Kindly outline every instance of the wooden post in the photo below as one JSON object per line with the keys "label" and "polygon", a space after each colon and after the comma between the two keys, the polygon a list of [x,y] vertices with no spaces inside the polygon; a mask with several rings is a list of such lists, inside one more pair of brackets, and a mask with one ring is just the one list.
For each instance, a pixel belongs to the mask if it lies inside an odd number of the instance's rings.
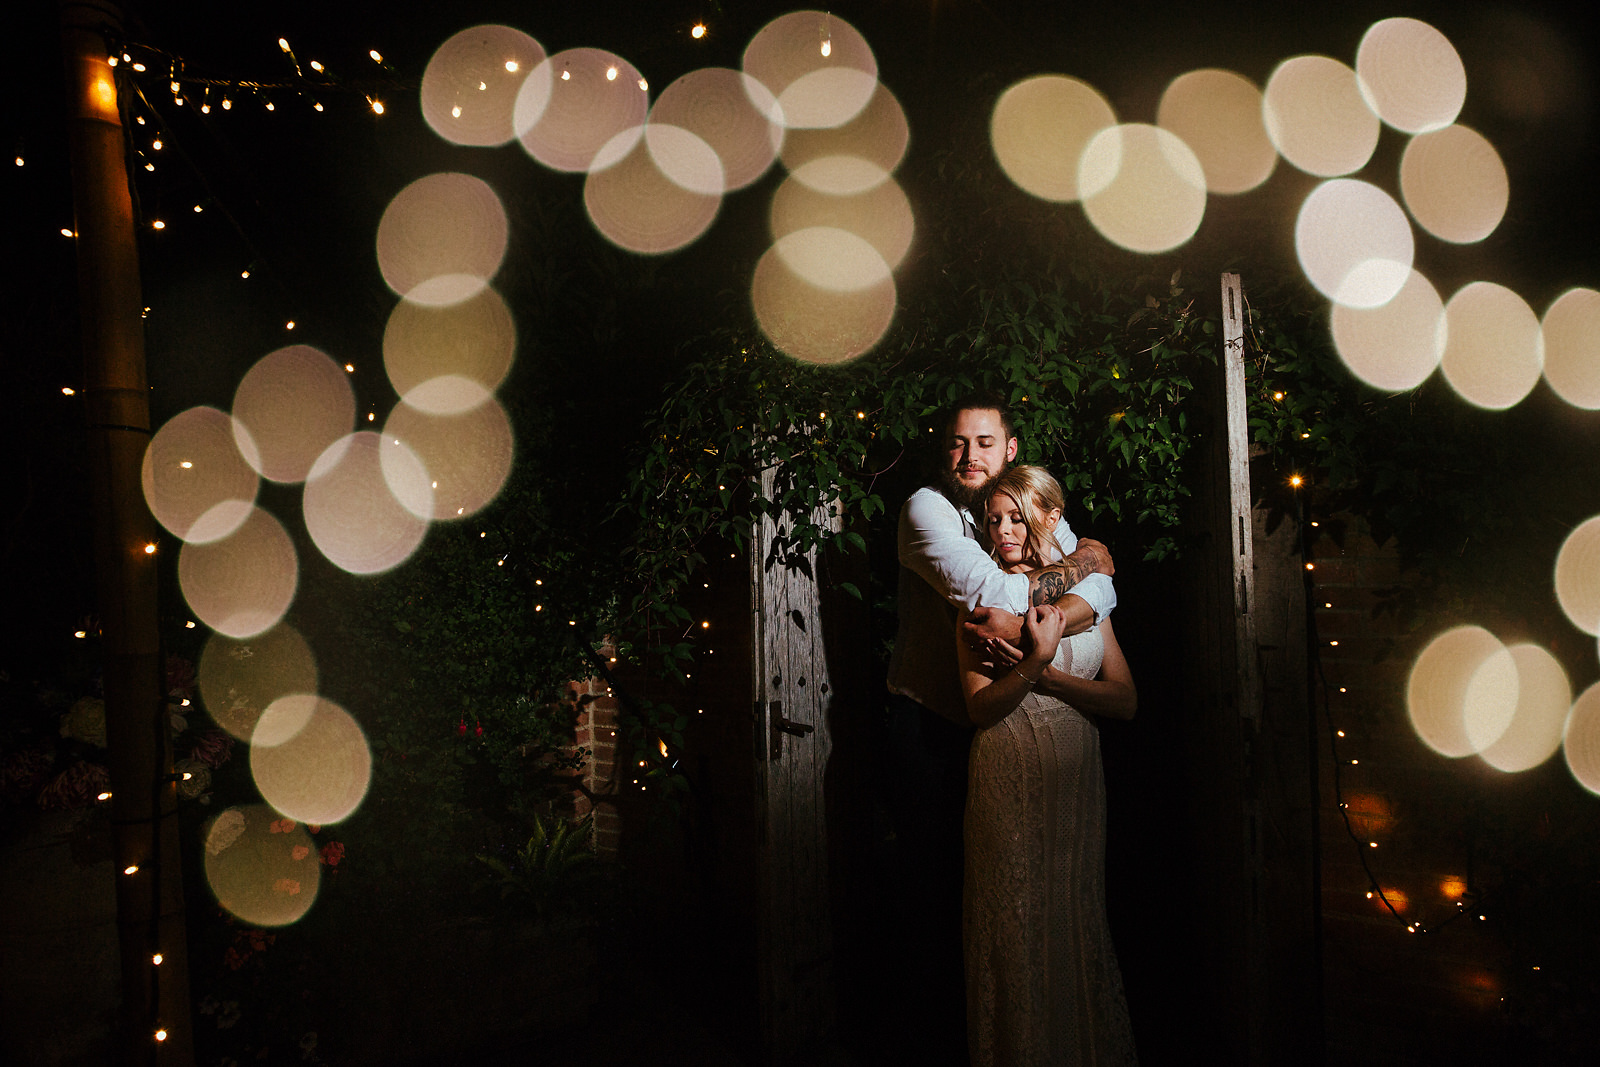
{"label": "wooden post", "polygon": [[1249,474],[1249,437],[1243,363],[1243,297],[1240,275],[1225,273],[1221,277],[1222,317],[1224,344],[1221,360],[1225,403],[1229,493],[1228,498],[1237,684],[1237,704],[1240,715],[1259,725],[1262,702],[1261,680],[1257,652],[1254,607],[1254,556],[1252,540],[1252,495]]}
{"label": "wooden post", "polygon": [[193,1060],[182,883],[168,719],[158,630],[156,554],[161,538],[142,497],[141,463],[150,435],[137,245],[115,75],[108,62],[108,32],[120,33],[121,11],[108,0],[63,0],[62,13],[79,282],[79,312],[84,354],[96,579],[100,612],[121,965],[121,1004],[118,1016],[118,1060],[125,1064],[191,1064]]}
{"label": "wooden post", "polygon": [[[761,1030],[768,1064],[795,1064],[816,1056],[833,1035],[835,1014],[824,772],[833,746],[826,714],[832,688],[824,653],[814,552],[794,559],[785,543],[787,530],[765,517],[754,531],[750,548],[755,711],[755,749],[760,860],[759,958],[761,994]],[[762,493],[770,500],[776,473],[770,468],[762,474]]]}

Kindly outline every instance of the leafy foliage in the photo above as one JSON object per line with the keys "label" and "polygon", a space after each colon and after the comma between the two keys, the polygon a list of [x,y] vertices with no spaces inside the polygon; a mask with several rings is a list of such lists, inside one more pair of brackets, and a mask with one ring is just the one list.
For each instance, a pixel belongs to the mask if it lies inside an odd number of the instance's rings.
{"label": "leafy foliage", "polygon": [[559,819],[547,819],[534,816],[533,832],[525,844],[507,860],[479,852],[477,859],[494,873],[489,882],[498,888],[502,900],[514,898],[527,904],[537,918],[542,919],[577,897],[587,883],[586,875],[592,871],[595,859],[590,832],[593,818],[587,816],[575,824]]}

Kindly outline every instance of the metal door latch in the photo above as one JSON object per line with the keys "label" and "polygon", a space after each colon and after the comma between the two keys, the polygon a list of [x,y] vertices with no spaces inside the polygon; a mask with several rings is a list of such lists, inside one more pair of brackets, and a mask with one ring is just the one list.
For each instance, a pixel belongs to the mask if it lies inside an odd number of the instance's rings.
{"label": "metal door latch", "polygon": [[810,724],[796,722],[786,719],[781,712],[781,702],[775,701],[770,704],[770,728],[771,732],[770,749],[770,757],[776,760],[782,753],[782,735],[787,734],[801,739],[814,732],[815,727]]}

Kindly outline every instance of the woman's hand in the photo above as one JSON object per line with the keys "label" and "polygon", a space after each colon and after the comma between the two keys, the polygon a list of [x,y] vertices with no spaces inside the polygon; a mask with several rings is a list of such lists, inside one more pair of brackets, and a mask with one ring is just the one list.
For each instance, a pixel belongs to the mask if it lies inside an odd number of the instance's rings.
{"label": "woman's hand", "polygon": [[1032,607],[1024,618],[1024,630],[1032,645],[1027,659],[1036,660],[1041,667],[1052,661],[1057,646],[1064,635],[1066,622],[1064,613],[1052,603]]}

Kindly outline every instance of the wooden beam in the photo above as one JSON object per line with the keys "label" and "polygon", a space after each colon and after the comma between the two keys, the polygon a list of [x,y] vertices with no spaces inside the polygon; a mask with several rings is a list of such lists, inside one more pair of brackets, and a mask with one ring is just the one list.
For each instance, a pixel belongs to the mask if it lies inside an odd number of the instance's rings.
{"label": "wooden beam", "polygon": [[1248,408],[1244,382],[1243,355],[1244,305],[1240,275],[1227,273],[1221,276],[1222,316],[1224,343],[1221,358],[1226,411],[1233,608],[1236,643],[1237,699],[1239,715],[1259,725],[1262,703],[1262,689],[1257,650],[1254,605],[1254,552],[1252,540],[1252,496],[1249,472]]}

